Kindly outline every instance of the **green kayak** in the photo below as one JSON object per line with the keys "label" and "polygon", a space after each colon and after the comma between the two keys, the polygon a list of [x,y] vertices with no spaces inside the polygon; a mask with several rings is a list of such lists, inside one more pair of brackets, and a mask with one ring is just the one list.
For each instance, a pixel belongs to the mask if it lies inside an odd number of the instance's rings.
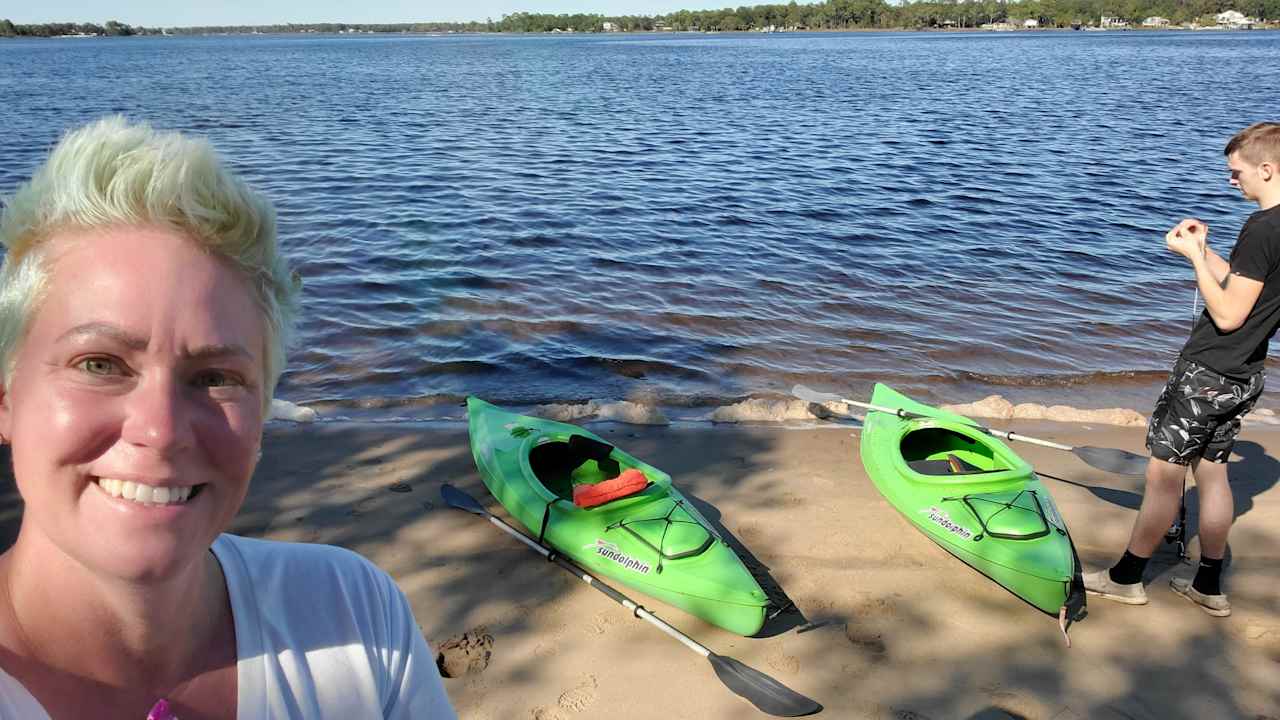
{"label": "green kayak", "polygon": [[884,497],[924,534],[946,550],[1040,610],[1059,617],[1064,623],[1079,616],[1084,604],[1079,564],[1071,538],[1050,494],[1027,463],[996,438],[980,430],[970,419],[917,403],[883,385],[876,384],[870,404],[905,411],[906,418],[885,412],[869,412],[862,432],[860,452],[864,468]]}
{"label": "green kayak", "polygon": [[[589,572],[610,578],[737,634],[748,636],[759,632],[765,620],[768,597],[734,551],[671,483],[671,476],[611,446],[582,427],[510,413],[471,396],[467,405],[472,453],[485,485],[506,510],[543,544],[553,548]],[[575,485],[581,494],[620,476],[635,477],[642,472],[636,491],[588,509],[574,503]]]}

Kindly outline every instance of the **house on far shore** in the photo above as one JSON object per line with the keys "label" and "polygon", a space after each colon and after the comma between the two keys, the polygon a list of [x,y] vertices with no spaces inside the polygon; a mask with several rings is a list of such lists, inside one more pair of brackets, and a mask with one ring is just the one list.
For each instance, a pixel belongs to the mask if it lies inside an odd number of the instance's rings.
{"label": "house on far shore", "polygon": [[1039,23],[1038,19],[1030,18],[1023,21],[1023,27],[1026,29],[1035,29],[1039,27]]}
{"label": "house on far shore", "polygon": [[1251,29],[1257,23],[1256,19],[1247,17],[1238,11],[1234,10],[1228,10],[1217,15],[1215,19],[1219,25],[1235,29]]}
{"label": "house on far shore", "polygon": [[602,32],[619,32],[620,30],[619,26],[615,23],[606,21],[602,23]]}
{"label": "house on far shore", "polygon": [[1099,27],[1106,29],[1119,29],[1129,27],[1128,21],[1120,17],[1108,16],[1101,16],[1100,20]]}
{"label": "house on far shore", "polygon": [[1152,16],[1143,20],[1142,25],[1149,28],[1162,27],[1166,27],[1170,25],[1170,21],[1166,18],[1156,16]]}

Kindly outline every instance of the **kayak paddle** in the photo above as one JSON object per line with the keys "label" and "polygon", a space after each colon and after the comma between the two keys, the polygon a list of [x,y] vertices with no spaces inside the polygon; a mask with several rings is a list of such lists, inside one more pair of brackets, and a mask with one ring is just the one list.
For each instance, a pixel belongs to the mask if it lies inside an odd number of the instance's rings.
{"label": "kayak paddle", "polygon": [[[978,429],[996,437],[1012,441],[1020,441],[1073,453],[1087,464],[1098,469],[1121,475],[1144,475],[1149,458],[1119,449],[1084,446],[1072,446],[1032,437],[1008,431],[998,430],[978,425]],[[902,418],[915,419],[929,417],[901,409],[878,406],[844,398],[832,393],[819,392],[802,385],[795,385],[790,392],[797,398],[813,403],[839,402],[874,411],[890,413]]]}
{"label": "kayak paddle", "polygon": [[444,484],[441,489],[442,498],[450,506],[485,518],[541,555],[569,572],[631,611],[636,617],[646,620],[693,651],[708,659],[718,677],[732,692],[746,699],[766,714],[784,717],[794,717],[815,714],[823,709],[819,703],[788,688],[772,678],[732,658],[716,654],[606,584],[490,513],[471,495],[449,484]]}

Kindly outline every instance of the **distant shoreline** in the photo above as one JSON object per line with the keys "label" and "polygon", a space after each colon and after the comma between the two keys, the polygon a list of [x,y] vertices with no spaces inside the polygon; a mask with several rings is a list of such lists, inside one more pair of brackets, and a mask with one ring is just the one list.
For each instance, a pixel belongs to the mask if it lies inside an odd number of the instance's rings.
{"label": "distant shoreline", "polygon": [[1124,16],[1106,7],[1047,8],[1033,0],[1016,0],[994,6],[984,1],[905,0],[896,4],[883,0],[871,0],[852,6],[848,3],[829,0],[812,4],[769,4],[706,10],[681,10],[665,14],[608,16],[597,13],[562,14],[515,12],[495,20],[370,23],[327,22],[201,25],[166,27],[131,26],[113,19],[104,23],[60,22],[17,24],[0,16],[0,37],[47,37],[288,34],[424,34],[658,33],[671,32],[732,33],[958,31],[1104,30],[1108,31],[1167,30],[1263,29],[1280,27],[1276,21],[1252,17],[1227,3],[1216,12],[1199,14],[1183,6],[1164,17],[1158,13],[1171,11],[1155,0],[1129,5]]}
{"label": "distant shoreline", "polygon": [[436,37],[453,35],[474,36],[651,35],[655,36],[722,35],[735,35],[748,36],[766,34],[839,34],[905,32],[918,33],[1035,33],[1104,32],[1113,34],[1135,32],[1248,32],[1280,30],[1280,23],[1247,29],[1218,26],[1186,27],[1137,27],[1115,28],[1086,27],[1078,28],[1056,27],[1019,28],[943,27],[896,27],[874,28],[810,29],[778,31],[744,30],[663,30],[605,31],[442,31],[289,31],[285,30],[261,31],[224,31],[134,34],[129,35],[90,34],[34,35],[0,35],[0,40],[19,39],[50,40],[102,38],[148,38],[277,36],[288,35],[337,36],[411,36]]}

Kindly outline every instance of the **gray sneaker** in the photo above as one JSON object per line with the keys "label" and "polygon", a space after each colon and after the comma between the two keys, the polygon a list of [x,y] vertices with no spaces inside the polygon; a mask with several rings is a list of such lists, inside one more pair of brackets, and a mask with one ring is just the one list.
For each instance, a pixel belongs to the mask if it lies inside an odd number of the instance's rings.
{"label": "gray sneaker", "polygon": [[1124,584],[1118,583],[1111,580],[1108,568],[1094,572],[1086,573],[1082,575],[1083,584],[1087,593],[1095,595],[1118,602],[1131,605],[1144,605],[1149,602],[1142,583]]}
{"label": "gray sneaker", "polygon": [[1169,585],[1173,591],[1199,606],[1202,610],[1212,616],[1219,617],[1225,617],[1231,614],[1230,604],[1225,594],[1207,595],[1196,590],[1192,585],[1193,580],[1184,578],[1172,578]]}

